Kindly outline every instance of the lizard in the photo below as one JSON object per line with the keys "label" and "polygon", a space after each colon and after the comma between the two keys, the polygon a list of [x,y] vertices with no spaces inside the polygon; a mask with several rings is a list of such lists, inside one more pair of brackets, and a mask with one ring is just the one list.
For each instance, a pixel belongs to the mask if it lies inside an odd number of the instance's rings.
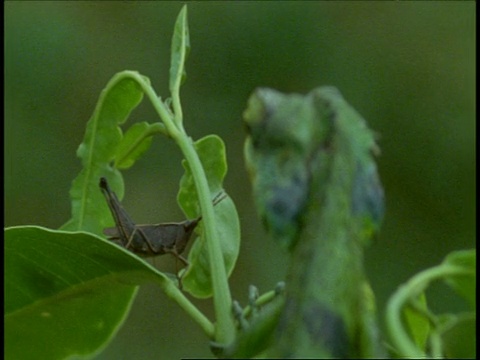
{"label": "lizard", "polygon": [[379,338],[374,297],[366,276],[364,266],[364,249],[377,234],[384,215],[384,196],[375,161],[379,151],[373,132],[359,113],[346,102],[335,87],[318,87],[306,95],[281,93],[270,88],[258,88],[251,96],[243,115],[247,134],[244,149],[246,165],[251,178],[257,210],[268,232],[291,255],[286,281],[286,300],[275,331],[275,339],[268,356],[286,358],[310,357],[321,358],[360,358],[385,356]]}

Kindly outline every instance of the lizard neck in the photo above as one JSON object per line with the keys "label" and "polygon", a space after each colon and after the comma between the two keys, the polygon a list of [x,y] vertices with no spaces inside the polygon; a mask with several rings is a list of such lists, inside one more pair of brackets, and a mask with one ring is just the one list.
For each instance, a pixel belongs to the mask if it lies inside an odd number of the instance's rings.
{"label": "lizard neck", "polygon": [[[287,296],[286,307],[279,328],[280,338],[279,342],[283,348],[282,356],[294,358],[298,356],[335,357],[345,358],[359,355],[356,338],[358,331],[356,318],[361,311],[360,299],[365,281],[363,262],[363,246],[358,229],[359,222],[352,210],[352,198],[354,179],[354,158],[344,157],[345,152],[333,152],[343,156],[329,156],[325,153],[333,149],[324,149],[319,161],[314,161],[324,168],[313,172],[307,209],[301,220],[302,225],[292,255],[292,259],[287,279]],[[301,353],[291,353],[301,348]]]}

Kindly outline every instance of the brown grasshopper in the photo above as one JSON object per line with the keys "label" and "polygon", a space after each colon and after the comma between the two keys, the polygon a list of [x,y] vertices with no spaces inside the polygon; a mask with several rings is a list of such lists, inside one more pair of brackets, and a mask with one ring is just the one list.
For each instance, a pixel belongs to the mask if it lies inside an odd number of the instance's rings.
{"label": "brown grasshopper", "polygon": [[[195,228],[202,217],[200,216],[194,219],[176,223],[163,223],[152,225],[136,225],[122,206],[116,195],[110,188],[106,179],[102,177],[99,184],[100,188],[106,199],[115,222],[116,226],[104,229],[104,234],[108,236],[110,240],[116,243],[142,257],[151,257],[168,253],[173,255],[187,266],[188,262],[181,254],[185,249],[190,238]],[[214,206],[227,196],[222,192],[214,198]]]}

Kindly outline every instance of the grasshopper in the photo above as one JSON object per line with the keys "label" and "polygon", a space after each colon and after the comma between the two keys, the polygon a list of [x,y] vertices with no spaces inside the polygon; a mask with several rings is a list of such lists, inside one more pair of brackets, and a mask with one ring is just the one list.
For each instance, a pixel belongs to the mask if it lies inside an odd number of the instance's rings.
{"label": "grasshopper", "polygon": [[[197,218],[176,223],[167,223],[140,225],[136,225],[122,206],[115,193],[110,188],[106,179],[102,177],[99,184],[100,188],[106,199],[115,222],[116,226],[104,229],[104,234],[108,236],[110,240],[116,243],[142,257],[151,257],[164,254],[169,253],[178,259],[187,267],[188,262],[181,254],[185,249],[192,234],[202,217],[201,215]],[[227,196],[222,192],[213,199],[215,205]]]}

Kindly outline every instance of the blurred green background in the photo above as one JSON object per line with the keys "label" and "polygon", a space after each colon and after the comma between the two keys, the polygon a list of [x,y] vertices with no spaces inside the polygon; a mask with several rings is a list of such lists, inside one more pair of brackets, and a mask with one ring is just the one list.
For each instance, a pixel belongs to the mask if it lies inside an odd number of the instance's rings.
{"label": "blurred green background", "polygon": [[[244,168],[242,148],[245,135],[240,118],[248,96],[256,86],[269,86],[285,92],[306,92],[320,85],[335,85],[380,135],[381,156],[378,163],[387,198],[386,219],[378,241],[366,254],[367,267],[382,314],[388,296],[414,273],[440,262],[449,251],[475,247],[475,2],[367,2],[192,2],[187,4],[192,48],[187,64],[188,79],[181,91],[187,132],[195,139],[211,133],[219,134],[226,142],[229,167],[225,187],[237,204],[242,226],[242,249],[231,281],[233,297],[245,304],[248,284],[256,284],[263,293],[284,278],[287,257],[267,237],[255,214],[248,176]],[[70,218],[69,187],[81,167],[75,153],[101,90],[117,71],[136,70],[149,77],[160,96],[168,97],[169,50],[174,21],[183,3],[177,2],[5,2],[5,226],[36,224],[56,229]],[[127,322],[98,359],[149,359],[211,356],[204,333],[153,285],[142,287]],[[125,174],[126,190],[124,205],[139,224],[183,220],[174,198],[182,172],[179,152],[171,141],[158,137],[147,155]],[[439,285],[430,294],[430,305],[437,310],[462,309],[465,304]],[[128,121],[158,121],[149,103],[145,100]],[[157,267],[171,271],[176,266],[172,258],[161,257],[151,261]],[[212,316],[210,301],[197,302],[206,313]]]}

